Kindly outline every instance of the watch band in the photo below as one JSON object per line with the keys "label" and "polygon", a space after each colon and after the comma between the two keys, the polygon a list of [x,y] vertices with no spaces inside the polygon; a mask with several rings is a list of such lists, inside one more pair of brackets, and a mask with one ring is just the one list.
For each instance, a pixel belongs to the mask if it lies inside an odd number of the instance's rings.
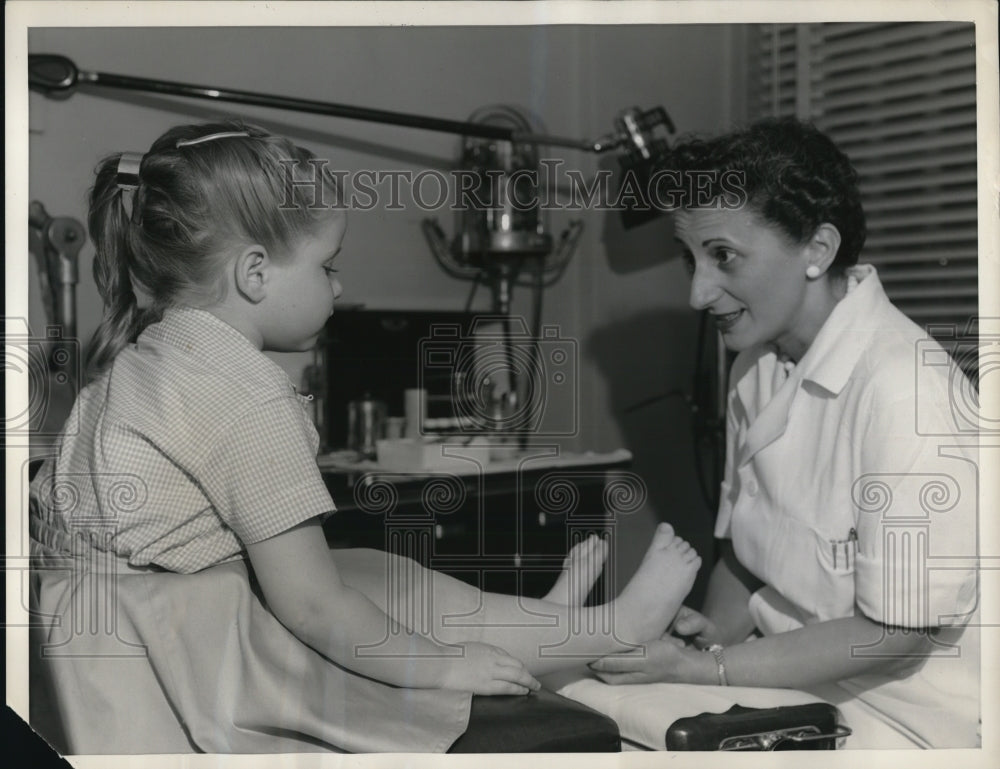
{"label": "watch band", "polygon": [[720,686],[729,686],[726,674],[726,670],[724,652],[724,647],[720,644],[713,644],[706,650],[712,653],[716,661],[718,677]]}

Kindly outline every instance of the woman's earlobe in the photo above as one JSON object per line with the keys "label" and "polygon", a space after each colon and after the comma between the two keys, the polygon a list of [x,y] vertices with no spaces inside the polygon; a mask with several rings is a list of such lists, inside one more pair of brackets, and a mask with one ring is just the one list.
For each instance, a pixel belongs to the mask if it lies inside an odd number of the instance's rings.
{"label": "woman's earlobe", "polygon": [[841,242],[841,237],[838,229],[830,223],[821,223],[806,246],[805,255],[809,263],[805,271],[806,279],[815,280],[825,274],[836,258]]}
{"label": "woman's earlobe", "polygon": [[267,271],[269,264],[269,259],[266,249],[259,245],[253,245],[243,250],[237,257],[234,264],[234,279],[238,293],[251,302],[255,304],[263,300],[266,295]]}

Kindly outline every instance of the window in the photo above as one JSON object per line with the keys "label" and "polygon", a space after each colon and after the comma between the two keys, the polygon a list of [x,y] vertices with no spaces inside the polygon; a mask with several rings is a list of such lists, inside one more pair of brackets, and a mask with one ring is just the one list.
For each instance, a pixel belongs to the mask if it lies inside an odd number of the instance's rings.
{"label": "window", "polygon": [[976,355],[948,340],[962,338],[978,315],[975,32],[973,23],[902,23],[763,24],[758,30],[752,111],[754,117],[794,115],[811,121],[837,142],[851,158],[860,175],[863,200],[868,222],[868,236],[861,260],[875,264],[890,299],[911,318],[948,347],[975,382],[977,377]]}

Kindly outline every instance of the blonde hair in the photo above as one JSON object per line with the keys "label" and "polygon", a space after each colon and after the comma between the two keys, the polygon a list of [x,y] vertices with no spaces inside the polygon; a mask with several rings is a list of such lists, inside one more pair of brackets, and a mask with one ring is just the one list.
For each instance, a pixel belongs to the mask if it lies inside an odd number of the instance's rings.
{"label": "blonde hair", "polygon": [[[236,121],[176,127],[161,135],[142,159],[134,192],[118,185],[119,153],[106,157],[97,167],[95,184],[90,193],[88,223],[96,252],[92,271],[106,309],[88,352],[88,367],[93,375],[106,368],[117,354],[183,292],[203,292],[218,284],[225,251],[235,245],[259,243],[280,259],[339,203],[339,191],[332,173],[311,152],[255,126]],[[134,287],[138,287],[153,300],[151,308],[140,309]]]}

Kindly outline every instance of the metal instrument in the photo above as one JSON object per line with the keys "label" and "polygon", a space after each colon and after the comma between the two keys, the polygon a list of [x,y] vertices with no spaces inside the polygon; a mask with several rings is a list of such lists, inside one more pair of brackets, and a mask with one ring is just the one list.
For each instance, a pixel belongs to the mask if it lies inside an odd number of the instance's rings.
{"label": "metal instrument", "polygon": [[76,338],[76,286],[79,281],[78,255],[86,239],[86,231],[81,223],[69,217],[51,218],[40,201],[32,201],[29,208],[29,247],[37,259],[44,306],[49,323],[61,327],[63,336],[67,338]]}

